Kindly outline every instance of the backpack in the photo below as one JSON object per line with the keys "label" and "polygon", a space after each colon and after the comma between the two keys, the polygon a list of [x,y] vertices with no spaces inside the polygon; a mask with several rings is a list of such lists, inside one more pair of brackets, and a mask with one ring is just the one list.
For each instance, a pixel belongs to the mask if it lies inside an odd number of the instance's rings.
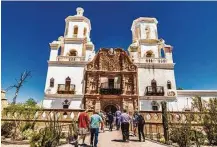
{"label": "backpack", "polygon": [[138,124],[145,124],[145,121],[143,116],[142,115],[138,115],[137,120],[138,120]]}

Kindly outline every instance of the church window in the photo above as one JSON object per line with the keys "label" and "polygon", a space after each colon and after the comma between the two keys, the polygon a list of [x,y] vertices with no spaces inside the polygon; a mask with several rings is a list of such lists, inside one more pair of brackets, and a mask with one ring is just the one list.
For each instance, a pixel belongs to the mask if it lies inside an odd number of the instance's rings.
{"label": "church window", "polygon": [[165,53],[163,49],[160,50],[161,56],[161,58],[165,58]]}
{"label": "church window", "polygon": [[78,30],[78,26],[74,26],[74,33],[73,31],[74,36],[76,36],[77,38]]}
{"label": "church window", "polygon": [[67,99],[65,100],[64,101],[62,104],[63,105],[63,109],[68,109],[68,108],[70,104],[70,103]]}
{"label": "church window", "polygon": [[157,92],[157,85],[156,80],[153,79],[151,82],[152,92],[155,93]]}
{"label": "church window", "polygon": [[86,36],[87,30],[85,27],[84,30],[83,35]]}
{"label": "church window", "polygon": [[159,109],[159,105],[156,101],[152,101],[151,106],[152,104],[152,110],[154,111],[158,111]]}
{"label": "church window", "polygon": [[148,25],[145,29],[146,35],[146,39],[150,39],[150,27]]}
{"label": "church window", "polygon": [[71,80],[70,77],[67,77],[65,81],[65,90],[67,91],[71,90],[70,89]]}
{"label": "church window", "polygon": [[171,82],[169,81],[167,81],[167,89],[171,89]]}
{"label": "church window", "polygon": [[51,78],[50,81],[50,87],[54,87],[54,78]]}
{"label": "church window", "polygon": [[156,80],[154,78],[151,82],[151,86],[154,87],[158,86],[157,85]]}

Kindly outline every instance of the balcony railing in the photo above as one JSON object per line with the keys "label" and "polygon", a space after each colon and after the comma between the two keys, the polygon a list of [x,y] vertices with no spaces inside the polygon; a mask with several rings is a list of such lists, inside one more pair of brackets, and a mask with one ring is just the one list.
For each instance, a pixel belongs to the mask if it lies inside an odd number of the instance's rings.
{"label": "balcony railing", "polygon": [[150,96],[164,96],[164,87],[162,86],[158,86],[154,87],[150,86],[147,86],[146,89],[145,95]]}
{"label": "balcony railing", "polygon": [[120,87],[120,84],[115,83],[114,85],[110,86],[109,85],[107,82],[105,83],[101,83],[100,92],[100,94],[105,95],[119,95],[123,92],[122,91]]}
{"label": "balcony railing", "polygon": [[78,61],[85,61],[85,57],[69,56],[57,56],[57,61],[73,61],[71,62]]}
{"label": "balcony railing", "polygon": [[58,84],[58,88],[57,93],[60,94],[75,94],[75,85],[73,84],[69,85],[71,86],[67,86],[64,84]]}
{"label": "balcony railing", "polygon": [[167,63],[167,59],[165,58],[139,58],[139,62],[142,63]]}

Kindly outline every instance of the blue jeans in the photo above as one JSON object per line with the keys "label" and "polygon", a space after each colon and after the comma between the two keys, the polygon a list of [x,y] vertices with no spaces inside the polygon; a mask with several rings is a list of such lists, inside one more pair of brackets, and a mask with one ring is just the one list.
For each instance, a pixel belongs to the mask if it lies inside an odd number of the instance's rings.
{"label": "blue jeans", "polygon": [[91,145],[93,145],[93,138],[95,138],[94,141],[94,147],[97,147],[98,140],[99,128],[92,128],[90,129],[91,135]]}

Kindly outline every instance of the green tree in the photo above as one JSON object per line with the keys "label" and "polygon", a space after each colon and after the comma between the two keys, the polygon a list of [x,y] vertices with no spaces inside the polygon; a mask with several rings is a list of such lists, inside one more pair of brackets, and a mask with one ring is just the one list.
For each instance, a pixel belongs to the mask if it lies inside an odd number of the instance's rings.
{"label": "green tree", "polygon": [[36,107],[37,103],[33,98],[29,98],[25,103],[26,106],[32,108]]}

